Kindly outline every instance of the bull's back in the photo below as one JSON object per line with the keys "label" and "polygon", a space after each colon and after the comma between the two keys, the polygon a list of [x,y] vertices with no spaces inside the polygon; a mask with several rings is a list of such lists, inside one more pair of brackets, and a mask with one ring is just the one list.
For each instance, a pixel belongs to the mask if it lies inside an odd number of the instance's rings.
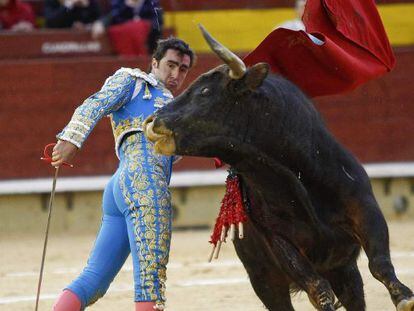
{"label": "bull's back", "polygon": [[[289,81],[278,75],[270,75],[266,80],[263,86],[269,97],[274,100],[274,105],[278,107],[278,112],[282,115],[276,116],[288,125],[286,129],[278,131],[288,138],[280,137],[275,141],[282,141],[285,150],[274,150],[274,158],[291,170],[302,182],[309,194],[311,200],[321,217],[327,221],[333,216],[342,213],[346,204],[353,200],[358,201],[363,200],[367,197],[373,198],[372,190],[369,179],[362,165],[354,155],[341,144],[337,140],[327,128],[323,119],[310,100],[299,88]],[[278,157],[279,154],[284,154],[283,158]],[[288,140],[283,142],[284,138]]]}

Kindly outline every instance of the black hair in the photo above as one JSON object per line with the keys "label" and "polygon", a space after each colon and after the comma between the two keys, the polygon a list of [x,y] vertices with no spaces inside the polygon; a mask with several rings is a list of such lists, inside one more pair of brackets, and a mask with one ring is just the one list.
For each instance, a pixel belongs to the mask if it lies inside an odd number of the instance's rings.
{"label": "black hair", "polygon": [[188,55],[190,58],[190,66],[191,68],[195,61],[195,54],[188,44],[182,40],[174,37],[170,37],[166,39],[162,39],[158,40],[156,49],[154,51],[152,57],[156,59],[158,63],[163,57],[164,57],[167,51],[167,50],[172,49],[177,51],[181,54],[184,55]]}

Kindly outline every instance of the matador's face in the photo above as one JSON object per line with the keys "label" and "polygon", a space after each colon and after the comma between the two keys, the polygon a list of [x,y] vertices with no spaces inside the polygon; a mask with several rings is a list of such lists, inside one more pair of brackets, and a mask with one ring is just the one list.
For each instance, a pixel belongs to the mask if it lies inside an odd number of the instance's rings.
{"label": "matador's face", "polygon": [[173,93],[177,91],[182,85],[187,75],[190,68],[191,63],[191,59],[189,55],[180,53],[180,52],[174,49],[168,49],[165,54],[163,58],[158,62],[154,57],[152,63],[152,72],[158,80],[164,83],[167,88]]}

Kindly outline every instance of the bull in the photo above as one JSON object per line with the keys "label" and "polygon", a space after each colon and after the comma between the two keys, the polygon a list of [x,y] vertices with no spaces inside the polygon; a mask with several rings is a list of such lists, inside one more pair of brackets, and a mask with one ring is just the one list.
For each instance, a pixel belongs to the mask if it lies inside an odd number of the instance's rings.
{"label": "bull", "polygon": [[372,275],[386,287],[398,311],[414,311],[414,293],[397,279],[390,257],[388,227],[374,196],[368,176],[356,158],[335,140],[311,102],[294,84],[280,76],[269,73],[269,66],[265,63],[259,63],[249,68],[234,54],[214,39],[201,27],[204,36],[211,49],[226,63],[202,75],[171,103],[146,120],[144,126],[145,134],[153,143],[156,151],[165,155],[182,155],[220,158],[238,172],[246,189],[250,201],[244,239],[234,241],[235,249],[247,272],[254,291],[269,310],[288,311],[294,310],[291,301],[291,292],[301,290],[305,291],[316,310],[331,311],[342,305],[346,310],[357,311],[365,310],[363,283],[357,264],[357,260],[362,247],[369,260],[369,268]]}

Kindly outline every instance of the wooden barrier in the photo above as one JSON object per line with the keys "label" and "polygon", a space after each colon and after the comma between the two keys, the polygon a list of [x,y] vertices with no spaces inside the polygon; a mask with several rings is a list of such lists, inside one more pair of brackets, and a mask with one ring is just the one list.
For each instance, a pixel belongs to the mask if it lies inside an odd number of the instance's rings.
{"label": "wooden barrier", "polygon": [[[54,141],[55,136],[69,120],[74,109],[87,97],[99,89],[107,77],[121,67],[137,67],[145,69],[149,62],[149,58],[138,58],[98,57],[90,58],[81,58],[38,60],[9,60],[0,62],[0,138],[2,149],[0,156],[0,179],[47,177],[52,171],[39,159],[45,144]],[[414,104],[414,93],[410,87],[414,73],[414,47],[396,50],[397,66],[395,70],[382,78],[369,83],[350,94],[317,99],[317,106],[335,136],[363,162],[397,162],[414,160],[414,142],[412,138],[414,131]],[[114,155],[114,144],[108,119],[104,119],[98,124],[76,159],[74,169],[66,169],[61,173],[66,176],[90,176],[110,174],[116,169],[117,161]],[[194,77],[221,63],[213,54],[200,54],[197,64],[190,74],[188,84]],[[178,164],[177,169],[214,169],[211,160],[189,158]]]}
{"label": "wooden barrier", "polygon": [[110,42],[106,36],[99,40],[92,40],[90,32],[86,31],[62,30],[37,30],[37,31],[26,33],[4,32],[0,32],[0,59],[16,59],[62,57],[94,56],[114,55]]}
{"label": "wooden barrier", "polygon": [[317,107],[325,119],[329,128],[333,131],[334,135],[358,157],[362,162],[414,161],[414,142],[412,138],[414,131],[414,92],[411,87],[414,74],[414,46],[395,49],[397,61],[396,68],[390,73],[379,79],[370,82],[362,86],[355,91],[345,95],[332,96],[318,99]]}
{"label": "wooden barrier", "polygon": [[[55,141],[55,136],[69,120],[75,108],[87,97],[99,89],[107,78],[121,67],[137,67],[145,70],[149,63],[149,58],[132,58],[128,59],[115,57],[97,57],[93,58],[81,58],[20,61],[0,61],[0,129],[0,141],[3,147],[0,157],[0,179],[40,177],[50,175],[50,170],[40,159],[44,144]],[[62,174],[71,176],[108,174],[115,170],[117,163],[114,153],[114,146],[111,129],[108,121],[105,117],[94,130],[75,162],[76,168],[63,170]],[[189,80],[193,80],[195,76],[213,67],[220,62],[215,58],[210,56],[205,57],[201,56],[197,69],[190,74]],[[190,160],[186,168],[214,168],[211,161]]]}

